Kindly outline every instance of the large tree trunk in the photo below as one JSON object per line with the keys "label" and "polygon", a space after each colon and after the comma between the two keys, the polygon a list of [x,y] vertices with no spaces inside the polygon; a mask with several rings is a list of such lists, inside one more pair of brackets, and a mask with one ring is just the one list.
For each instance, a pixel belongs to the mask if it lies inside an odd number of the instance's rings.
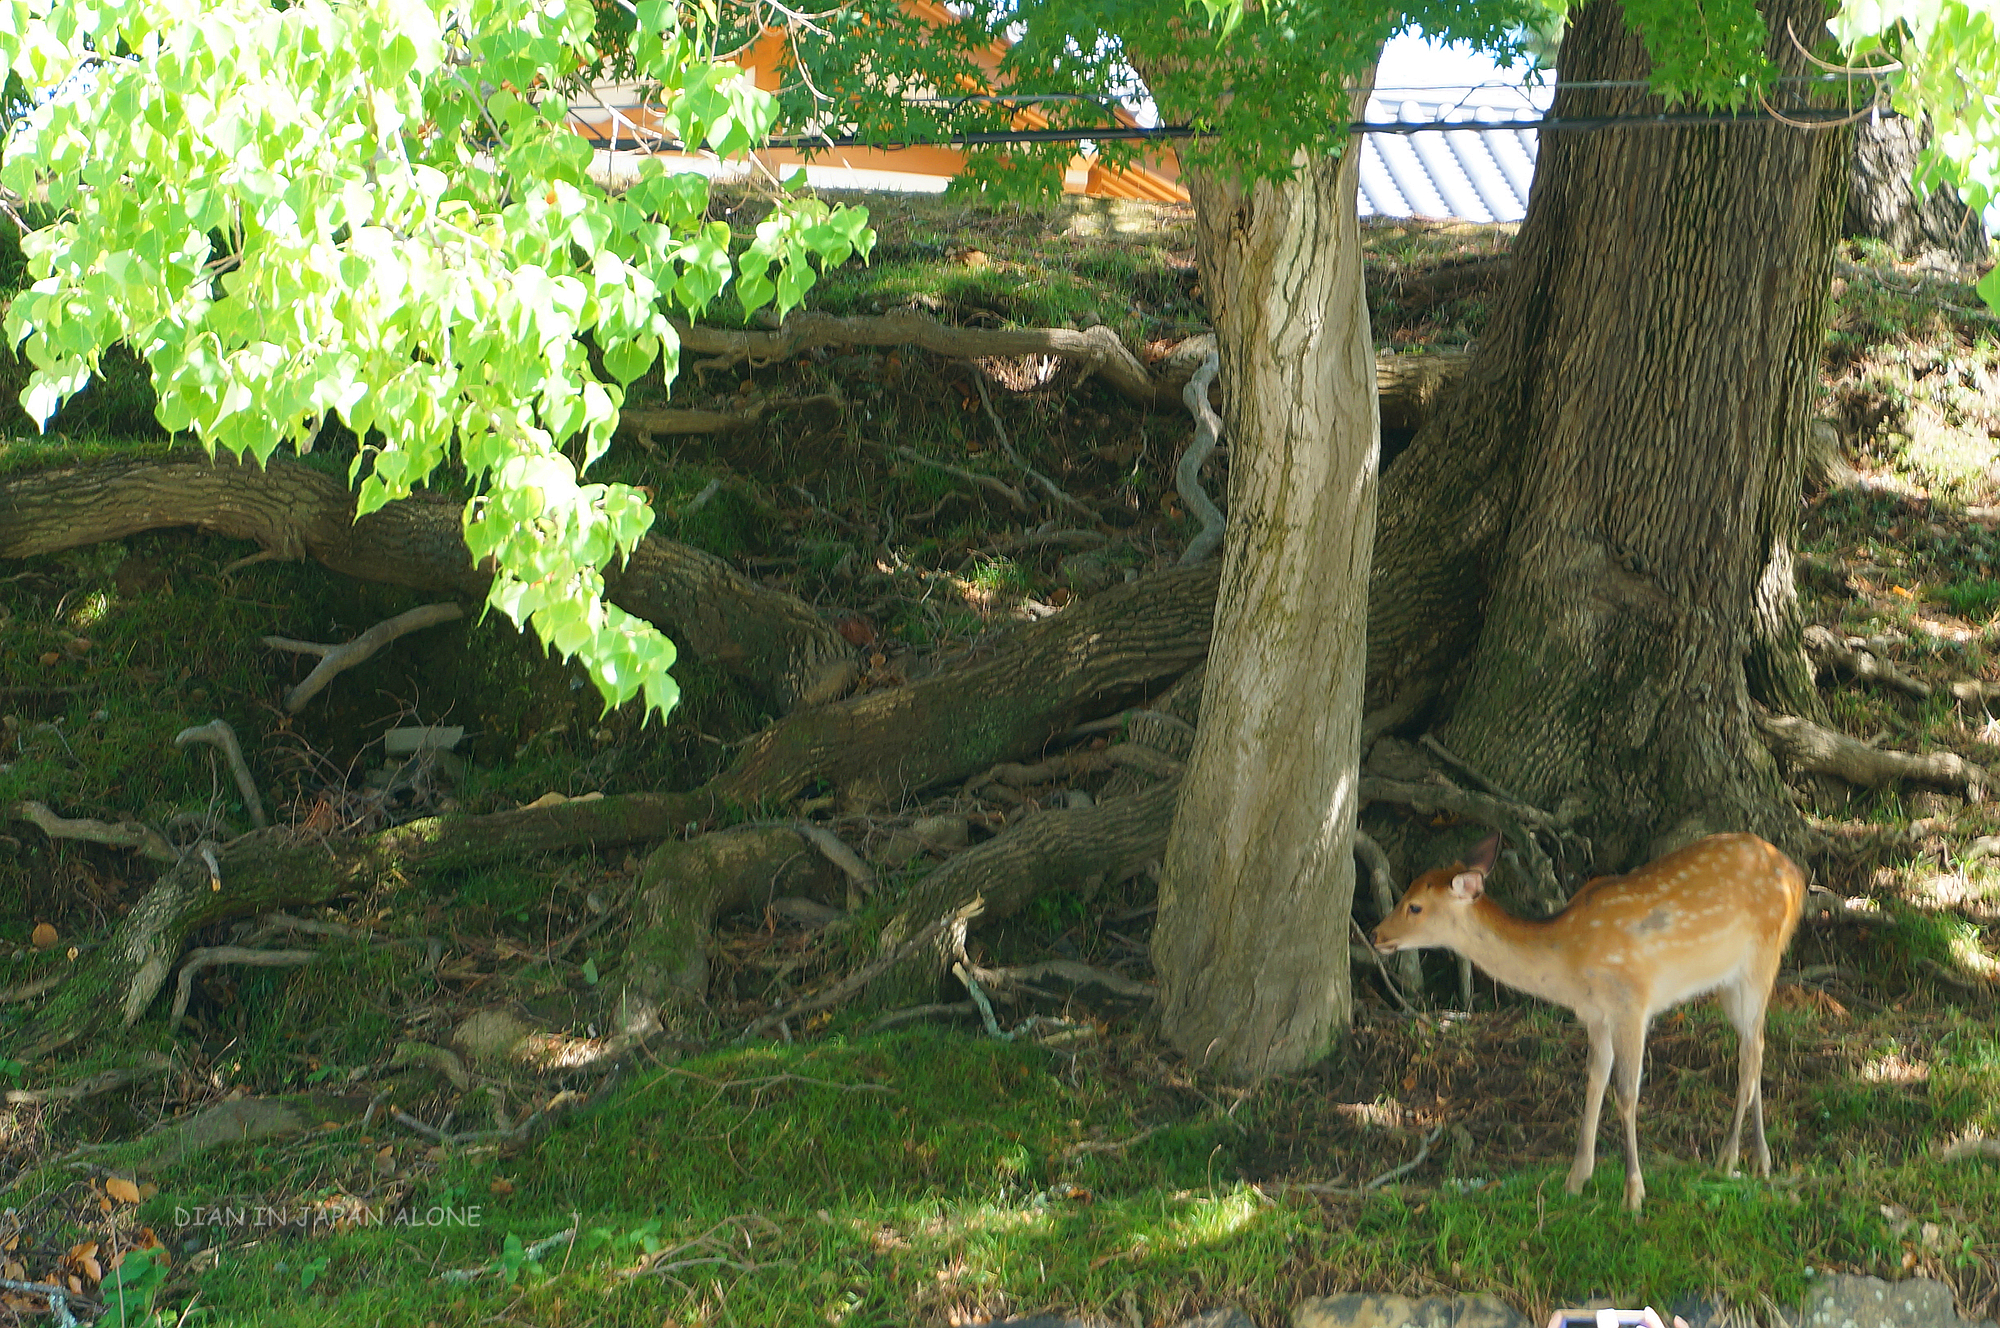
{"label": "large tree trunk", "polygon": [[1843,230],[1843,235],[1882,239],[1899,255],[1912,256],[1937,251],[1964,262],[1985,260],[1991,247],[1985,224],[1950,188],[1937,188],[1921,199],[1911,182],[1919,151],[1928,141],[1927,127],[1904,116],[1865,120],[1857,126]]}
{"label": "large tree trunk", "polygon": [[[1708,831],[1736,829],[1795,839],[1771,759],[1754,734],[1746,660],[1761,651],[1760,680],[1770,692],[1795,692],[1787,651],[1797,630],[1790,551],[1846,153],[1844,136],[1772,126],[1637,128],[1547,137],[1507,289],[1464,386],[1422,432],[1388,484],[1371,604],[1369,707],[1385,726],[1437,726],[1446,746],[1515,795],[1555,813],[1596,844],[1596,871],[1623,869]],[[1649,60],[1616,4],[1599,0],[1578,11],[1564,42],[1556,117],[1649,113],[1660,103],[1631,90],[1569,87],[1574,82],[1646,78]],[[1790,73],[1804,60],[1788,33],[1816,33],[1824,10],[1810,0],[1768,0],[1769,56]]]}
{"label": "large tree trunk", "polygon": [[1221,352],[1231,455],[1227,536],[1198,733],[1166,851],[1153,947],[1164,1031],[1192,1060],[1243,1080],[1295,1069],[1324,1056],[1352,1014],[1345,935],[1355,873],[1352,855],[1367,578],[1375,527],[1377,435],[1375,377],[1354,200],[1359,151],[1302,161],[1293,181],[1251,185],[1199,171],[1188,176],[1197,211],[1198,256]]}

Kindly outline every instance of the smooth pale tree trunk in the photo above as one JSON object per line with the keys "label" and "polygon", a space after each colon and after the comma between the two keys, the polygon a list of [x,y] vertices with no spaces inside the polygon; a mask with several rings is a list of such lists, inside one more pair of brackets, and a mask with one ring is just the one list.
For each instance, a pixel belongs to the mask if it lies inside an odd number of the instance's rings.
{"label": "smooth pale tree trunk", "polygon": [[[1798,659],[1791,551],[1847,156],[1845,135],[1772,125],[1629,129],[1546,136],[1530,208],[1513,251],[1513,272],[1468,376],[1399,462],[1387,490],[1371,597],[1370,728],[1435,731],[1447,747],[1509,791],[1566,819],[1595,845],[1593,871],[1624,870],[1708,831],[1754,830],[1785,843],[1798,825],[1752,722],[1752,698],[1783,707],[1811,693]],[[1563,47],[1556,117],[1650,113],[1661,104],[1632,90],[1570,87],[1572,83],[1646,78],[1648,58],[1617,5],[1598,0],[1576,11]],[[1825,10],[1814,0],[1767,0],[1768,54],[1787,73],[1810,72],[1790,35],[1818,32]]]}
{"label": "smooth pale tree trunk", "polygon": [[1199,728],[1165,855],[1153,951],[1165,1034],[1195,1062],[1243,1080],[1299,1068],[1323,1056],[1351,1018],[1346,931],[1351,897],[1367,579],[1375,528],[1377,432],[1376,386],[1355,207],[1357,150],[1301,163],[1293,181],[1249,185],[1198,171],[1188,177],[1197,212],[1199,264],[1220,348],[1230,460],[1228,526]]}

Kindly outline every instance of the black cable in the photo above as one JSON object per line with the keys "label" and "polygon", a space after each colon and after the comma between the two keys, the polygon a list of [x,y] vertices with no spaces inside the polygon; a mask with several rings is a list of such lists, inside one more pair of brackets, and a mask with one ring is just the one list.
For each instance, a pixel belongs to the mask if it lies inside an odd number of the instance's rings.
{"label": "black cable", "polygon": [[[1116,125],[1086,129],[1021,130],[951,134],[935,138],[876,139],[855,135],[835,137],[800,135],[772,137],[766,145],[775,148],[873,148],[892,150],[922,146],[973,146],[1090,141],[1167,141],[1211,135],[1189,124],[1146,128]],[[1497,130],[1564,132],[1587,132],[1615,128],[1726,126],[1782,123],[1766,111],[1730,113],[1670,113],[1592,117],[1547,117],[1526,121],[1410,122],[1351,122],[1349,132],[1400,135],[1437,132],[1479,132]],[[1786,122],[1835,125],[1851,120],[1856,112],[1838,109],[1802,108],[1783,112]]]}

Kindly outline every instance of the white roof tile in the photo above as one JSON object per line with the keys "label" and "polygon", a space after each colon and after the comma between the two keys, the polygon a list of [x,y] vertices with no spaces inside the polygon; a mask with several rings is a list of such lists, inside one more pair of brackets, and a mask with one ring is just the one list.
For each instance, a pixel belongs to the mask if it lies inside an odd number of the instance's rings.
{"label": "white roof tile", "polygon": [[1542,112],[1525,98],[1519,107],[1424,101],[1379,95],[1370,99],[1365,117],[1370,122],[1407,124],[1464,123],[1465,130],[1364,134],[1357,210],[1365,216],[1454,218],[1478,222],[1517,222],[1523,217],[1533,177],[1537,140],[1536,130],[1509,128],[1515,120],[1536,120]]}

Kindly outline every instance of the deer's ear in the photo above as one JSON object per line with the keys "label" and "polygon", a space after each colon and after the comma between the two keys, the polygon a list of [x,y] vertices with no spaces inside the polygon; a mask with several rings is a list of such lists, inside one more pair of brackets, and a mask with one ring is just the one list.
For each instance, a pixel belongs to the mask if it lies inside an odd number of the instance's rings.
{"label": "deer's ear", "polygon": [[1482,894],[1485,874],[1483,870],[1472,869],[1458,872],[1451,881],[1451,892],[1456,899],[1469,901]]}
{"label": "deer's ear", "polygon": [[1464,867],[1484,874],[1491,870],[1496,861],[1502,837],[1498,831],[1476,844],[1464,858]]}

